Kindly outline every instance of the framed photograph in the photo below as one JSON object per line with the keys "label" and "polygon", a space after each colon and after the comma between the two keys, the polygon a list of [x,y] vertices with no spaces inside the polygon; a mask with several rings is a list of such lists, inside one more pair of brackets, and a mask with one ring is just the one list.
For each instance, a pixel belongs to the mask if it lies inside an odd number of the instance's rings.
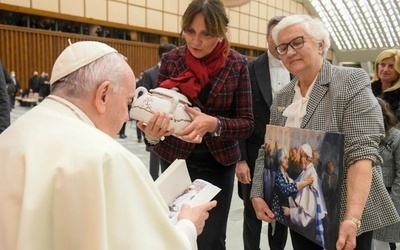
{"label": "framed photograph", "polygon": [[340,203],[342,179],[344,138],[343,134],[337,133],[267,125],[265,140],[264,169],[264,197],[274,212],[277,220],[328,250],[335,249],[340,221]]}

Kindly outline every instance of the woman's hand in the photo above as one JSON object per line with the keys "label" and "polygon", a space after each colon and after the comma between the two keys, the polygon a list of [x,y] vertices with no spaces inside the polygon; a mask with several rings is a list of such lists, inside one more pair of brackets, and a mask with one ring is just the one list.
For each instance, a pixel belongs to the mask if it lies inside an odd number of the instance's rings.
{"label": "woman's hand", "polygon": [[297,188],[298,190],[302,189],[307,186],[313,184],[314,179],[311,174],[308,174],[304,179],[303,181],[297,182]]}
{"label": "woman's hand", "polygon": [[274,221],[274,214],[267,204],[263,198],[259,197],[254,197],[251,199],[257,218],[259,219],[267,222],[271,222]]}
{"label": "woman's hand", "polygon": [[308,174],[305,178],[304,181],[306,185],[310,185],[314,183],[313,182],[314,180],[312,175],[310,174],[312,173]]}
{"label": "woman's hand", "polygon": [[169,118],[165,113],[156,112],[150,119],[148,123],[144,123],[143,121],[138,121],[137,126],[145,133],[147,138],[151,140],[156,140],[161,138],[164,136],[168,136],[174,133],[174,129],[169,130],[168,132],[168,127],[171,120],[170,116]]}
{"label": "woman's hand", "polygon": [[349,220],[345,220],[340,223],[339,231],[339,235],[338,239],[336,243],[336,249],[339,250],[347,250],[354,249],[356,246],[356,239],[357,227],[355,223]]}
{"label": "woman's hand", "polygon": [[185,110],[191,115],[193,119],[191,123],[184,129],[175,135],[180,136],[184,140],[193,143],[201,143],[204,135],[208,132],[214,131],[217,125],[217,118],[203,113],[195,108],[192,108],[186,105]]}
{"label": "woman's hand", "polygon": [[240,161],[236,163],[236,175],[238,179],[238,181],[244,184],[250,184],[251,180],[250,173],[250,169],[246,161]]}

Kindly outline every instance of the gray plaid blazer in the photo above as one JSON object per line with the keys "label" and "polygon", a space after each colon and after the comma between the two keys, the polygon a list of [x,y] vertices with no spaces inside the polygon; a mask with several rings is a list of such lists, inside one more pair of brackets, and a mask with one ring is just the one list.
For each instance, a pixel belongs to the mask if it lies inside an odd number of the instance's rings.
{"label": "gray plaid blazer", "polygon": [[[389,193],[394,204],[399,214],[400,214],[400,177],[398,173],[400,169],[400,130],[396,128],[391,128],[387,133],[384,143],[381,143],[380,150],[380,154],[384,160],[382,167],[383,179],[386,187],[390,187],[391,189]],[[374,231],[374,239],[389,242],[400,242],[400,223],[396,223],[387,227],[382,228],[378,230]]]}
{"label": "gray plaid blazer", "polygon": [[[343,217],[346,209],[347,187],[347,177],[348,167],[357,160],[364,159],[370,159],[373,163],[372,185],[362,217],[362,225],[357,234],[377,229],[399,221],[400,219],[384,185],[380,165],[382,161],[378,151],[379,143],[384,136],[384,128],[382,114],[378,103],[371,90],[370,80],[366,72],[362,69],[333,66],[325,60],[312,91],[307,107],[307,111],[302,121],[301,128],[308,129],[343,133],[345,138],[343,172],[343,181],[341,202],[340,217]],[[279,92],[271,108],[270,125],[285,126],[286,118],[282,114],[286,107],[291,104],[295,93],[294,88],[298,78],[295,78]],[[263,197],[263,174],[264,162],[259,159],[256,163],[252,186],[251,197]],[[263,157],[262,149],[259,150],[259,158]]]}

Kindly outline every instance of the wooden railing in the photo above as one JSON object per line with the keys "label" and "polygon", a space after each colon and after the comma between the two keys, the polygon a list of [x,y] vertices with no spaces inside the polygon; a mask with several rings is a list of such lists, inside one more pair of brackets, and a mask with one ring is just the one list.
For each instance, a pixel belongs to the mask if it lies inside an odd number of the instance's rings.
{"label": "wooden railing", "polygon": [[122,54],[128,58],[128,62],[134,71],[135,75],[138,76],[140,72],[149,68],[158,62],[158,45],[108,38],[70,33],[67,33],[20,27],[4,25],[0,25],[0,57],[8,71],[12,70],[16,72],[17,77],[20,81],[23,89],[28,88],[28,80],[34,71],[43,72],[47,72],[51,74],[52,67],[54,62],[58,56],[68,45],[68,38],[73,42],[85,40],[90,40],[103,42],[113,47]]}

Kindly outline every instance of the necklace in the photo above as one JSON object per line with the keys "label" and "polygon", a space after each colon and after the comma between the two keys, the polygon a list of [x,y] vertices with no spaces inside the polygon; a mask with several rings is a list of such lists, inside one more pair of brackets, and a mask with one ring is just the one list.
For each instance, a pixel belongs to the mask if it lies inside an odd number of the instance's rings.
{"label": "necklace", "polygon": [[82,117],[78,114],[74,108],[67,104],[51,96],[47,96],[46,99],[49,99],[61,104],[69,109],[82,121],[84,121]]}

